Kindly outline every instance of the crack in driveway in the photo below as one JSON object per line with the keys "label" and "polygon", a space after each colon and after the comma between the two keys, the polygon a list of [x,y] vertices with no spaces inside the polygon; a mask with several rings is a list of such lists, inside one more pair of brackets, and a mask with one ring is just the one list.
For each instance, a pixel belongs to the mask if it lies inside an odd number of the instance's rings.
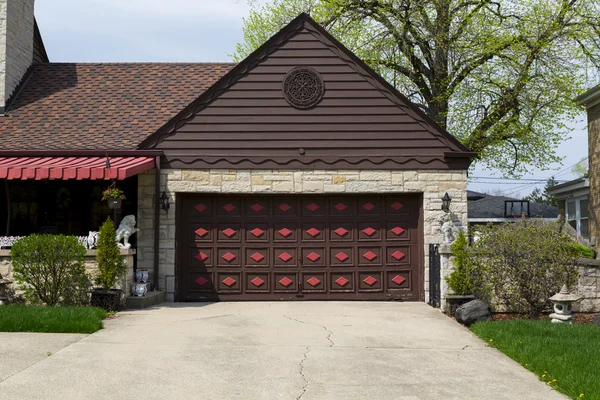
{"label": "crack in driveway", "polygon": [[320,324],[302,321],[295,318],[289,317],[290,316],[284,314],[283,316],[287,319],[300,323],[310,325],[318,326],[324,329],[327,333],[326,339],[331,343],[328,347],[333,347],[335,344],[331,338],[333,334],[334,333],[325,326]]}
{"label": "crack in driveway", "polygon": [[306,349],[303,355],[303,358],[300,363],[300,375],[304,383],[303,384],[300,395],[296,398],[296,400],[300,400],[305,394],[307,391],[309,383],[308,380],[304,374],[305,365],[304,365],[308,357],[308,353],[310,352],[310,346],[306,346]]}

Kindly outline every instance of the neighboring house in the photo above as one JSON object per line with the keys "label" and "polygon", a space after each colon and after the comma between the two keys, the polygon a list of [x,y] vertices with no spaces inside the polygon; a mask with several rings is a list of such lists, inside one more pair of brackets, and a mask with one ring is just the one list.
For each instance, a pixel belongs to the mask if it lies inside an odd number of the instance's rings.
{"label": "neighboring house", "polygon": [[600,233],[600,84],[584,93],[575,100],[578,104],[585,106],[587,111],[588,127],[588,134],[589,190],[589,203],[588,207],[589,219],[589,237],[592,243],[596,243]]}
{"label": "neighboring house", "polygon": [[[8,226],[7,236],[20,236],[43,230],[86,236],[112,214],[99,195],[114,178],[127,195],[122,215],[136,214],[139,228],[135,252],[137,267],[150,269],[151,280],[172,301],[227,300],[302,300],[399,299],[424,302],[428,297],[428,244],[443,243],[440,227],[442,198],[447,191],[453,199],[450,208],[464,226],[467,221],[465,197],[467,170],[474,155],[304,13],[240,63],[177,63],[91,64],[34,62],[33,36],[27,28],[10,32],[11,12],[2,34],[8,45],[26,49],[28,63],[6,54],[6,65],[19,72],[19,85],[6,85],[4,117],[0,117],[0,209],[0,227]],[[31,14],[22,16],[21,28],[28,24],[34,31],[33,0],[25,1]],[[0,77],[6,84],[9,80],[5,73]]]}
{"label": "neighboring house", "polygon": [[585,239],[590,239],[589,208],[590,184],[588,178],[580,178],[553,187],[548,190],[548,193],[557,198],[558,203],[559,215],[566,221]]}
{"label": "neighboring house", "polygon": [[467,195],[468,221],[470,226],[480,224],[509,222],[513,222],[523,217],[550,220],[556,220],[558,213],[558,208],[554,206],[530,202],[526,200],[521,200],[509,197],[489,195],[472,191],[467,191]]}

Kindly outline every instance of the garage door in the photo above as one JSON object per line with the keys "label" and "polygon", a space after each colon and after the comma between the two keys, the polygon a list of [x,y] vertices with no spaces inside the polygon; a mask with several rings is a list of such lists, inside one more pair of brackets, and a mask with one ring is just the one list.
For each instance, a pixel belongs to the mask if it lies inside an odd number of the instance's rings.
{"label": "garage door", "polygon": [[384,196],[327,197],[307,196],[292,197],[276,196],[217,196],[190,195],[178,197],[177,300],[182,301],[227,300],[378,300],[392,299],[423,300],[422,233],[420,228],[421,200],[419,196],[388,195]]}

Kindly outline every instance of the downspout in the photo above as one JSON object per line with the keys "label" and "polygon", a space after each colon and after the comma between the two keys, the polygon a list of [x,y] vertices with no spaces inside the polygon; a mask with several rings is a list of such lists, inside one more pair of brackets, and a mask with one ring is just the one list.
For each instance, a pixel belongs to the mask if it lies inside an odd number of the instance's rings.
{"label": "downspout", "polygon": [[160,156],[156,156],[155,159],[156,168],[155,169],[155,199],[154,204],[155,208],[154,213],[154,254],[154,263],[153,284],[154,290],[159,290],[159,242],[160,220]]}
{"label": "downspout", "polygon": [[10,229],[11,211],[11,207],[10,194],[8,184],[8,179],[4,179],[4,185],[6,197],[7,205],[7,216],[6,231],[5,236],[9,236]]}

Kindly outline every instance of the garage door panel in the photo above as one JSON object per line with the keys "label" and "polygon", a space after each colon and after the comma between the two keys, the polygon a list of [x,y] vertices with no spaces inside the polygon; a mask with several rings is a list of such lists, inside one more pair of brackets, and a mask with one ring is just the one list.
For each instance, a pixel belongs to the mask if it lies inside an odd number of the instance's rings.
{"label": "garage door panel", "polygon": [[381,241],[381,222],[370,221],[368,222],[359,222],[357,226],[358,227],[357,232],[359,242],[369,241],[374,242],[372,241],[377,241],[377,242]]}
{"label": "garage door panel", "polygon": [[333,293],[355,293],[355,280],[354,273],[350,271],[348,272],[340,272],[337,271],[329,273],[329,291]]}
{"label": "garage door panel", "polygon": [[241,293],[242,287],[242,280],[240,272],[216,272],[216,279],[217,293]]}
{"label": "garage door panel", "polygon": [[338,267],[340,268],[353,266],[355,262],[354,247],[335,247],[329,247],[329,265],[332,267]]}
{"label": "garage door panel", "polygon": [[229,247],[227,248],[221,248],[221,247],[217,249],[217,256],[216,260],[217,262],[217,266],[222,268],[241,267],[242,260],[240,248]]}
{"label": "garage door panel", "polygon": [[321,272],[311,271],[309,272],[301,272],[302,286],[302,292],[315,292],[326,293],[326,272]]}
{"label": "garage door panel", "polygon": [[267,247],[262,248],[252,247],[246,247],[245,252],[244,265],[248,267],[254,267],[258,268],[263,267],[268,267],[271,265],[270,258],[270,249]]}
{"label": "garage door panel", "polygon": [[281,243],[297,242],[298,236],[298,228],[296,222],[285,222],[281,223],[274,223],[273,228],[274,242],[283,242]]}
{"label": "garage door panel", "polygon": [[298,266],[298,257],[297,255],[298,249],[294,247],[286,247],[284,248],[278,247],[274,248],[273,257],[275,267],[289,268]]}
{"label": "garage door panel", "polygon": [[197,248],[189,248],[189,260],[188,262],[190,266],[196,267],[200,267],[213,266],[213,249],[206,247],[201,247]]}
{"label": "garage door panel", "polygon": [[354,239],[354,224],[351,222],[342,222],[332,221],[329,225],[329,230],[328,228],[329,236],[329,240],[332,242],[352,242]]}
{"label": "garage door panel", "polygon": [[276,272],[272,273],[274,285],[274,293],[298,293],[298,273],[296,272],[286,271],[288,272]]}
{"label": "garage door panel", "polygon": [[301,202],[302,206],[301,209],[301,213],[302,217],[310,218],[319,217],[323,217],[326,215],[327,207],[327,203],[323,197],[317,197],[307,196],[301,198]]}
{"label": "garage door panel", "polygon": [[263,272],[248,272],[244,274],[245,292],[252,293],[267,293],[271,292],[270,275],[271,274],[267,271]]}
{"label": "garage door panel", "polygon": [[326,264],[326,255],[324,247],[303,247],[301,250],[301,261],[302,267],[324,267]]}
{"label": "garage door panel", "polygon": [[178,246],[178,300],[231,299],[238,300],[359,299],[394,299],[417,300],[422,298],[422,232],[419,225],[421,217],[421,200],[417,195],[385,195],[282,196],[190,195],[179,195]]}
{"label": "garage door panel", "polygon": [[370,292],[382,292],[384,285],[383,286],[382,271],[360,271],[358,274],[358,288],[359,292],[365,293]]}
{"label": "garage door panel", "polygon": [[386,249],[386,261],[387,265],[411,264],[411,252],[409,246],[387,246]]}

